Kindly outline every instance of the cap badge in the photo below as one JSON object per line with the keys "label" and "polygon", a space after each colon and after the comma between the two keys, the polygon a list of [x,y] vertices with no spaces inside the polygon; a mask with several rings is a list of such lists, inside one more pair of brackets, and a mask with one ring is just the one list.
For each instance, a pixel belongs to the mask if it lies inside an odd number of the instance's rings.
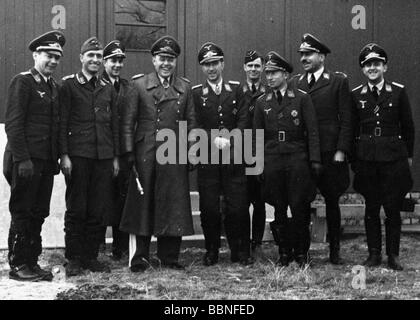
{"label": "cap badge", "polygon": [[208,45],[206,46],[203,47],[207,50],[210,50],[212,45]]}
{"label": "cap badge", "polygon": [[362,100],[358,101],[360,102],[362,106],[360,107],[363,109],[365,109],[367,101],[363,101]]}
{"label": "cap badge", "polygon": [[293,110],[291,114],[293,117],[297,117],[298,116],[298,112],[295,110]]}
{"label": "cap badge", "polygon": [[380,58],[380,55],[379,54],[375,52],[372,52],[368,54],[365,59],[367,60],[369,59],[376,58]]}
{"label": "cap badge", "polygon": [[301,48],[311,48],[311,45],[309,43],[305,42],[304,41],[301,45]]}
{"label": "cap badge", "polygon": [[61,37],[63,36],[57,33],[55,35],[58,41]]}
{"label": "cap badge", "polygon": [[208,51],[204,56],[204,58],[210,58],[217,55],[218,54],[212,51]]}
{"label": "cap badge", "polygon": [[169,45],[173,42],[169,39],[165,39],[164,41],[165,41],[167,45]]}
{"label": "cap badge", "polygon": [[114,54],[123,54],[122,50],[119,48],[116,49],[111,52]]}

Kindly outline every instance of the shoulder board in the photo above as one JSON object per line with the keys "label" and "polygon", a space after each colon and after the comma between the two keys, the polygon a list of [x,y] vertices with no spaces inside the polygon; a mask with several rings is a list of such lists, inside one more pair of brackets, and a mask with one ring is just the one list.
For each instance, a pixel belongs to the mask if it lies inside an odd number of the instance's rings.
{"label": "shoulder board", "polygon": [[132,78],[130,79],[134,80],[140,78],[144,76],[144,74],[139,74],[132,76]]}
{"label": "shoulder board", "polygon": [[303,90],[299,89],[297,90],[304,94],[307,94],[307,92]]}
{"label": "shoulder board", "polygon": [[363,86],[363,84],[353,89],[352,92],[356,91],[362,88]]}
{"label": "shoulder board", "polygon": [[184,77],[178,77],[188,83],[190,83],[192,82],[188,79]]}
{"label": "shoulder board", "polygon": [[301,76],[303,74],[297,74],[293,76],[292,77],[291,79],[297,78]]}
{"label": "shoulder board", "polygon": [[201,84],[200,84],[193,86],[191,89],[193,90],[199,88],[200,88],[204,85]]}
{"label": "shoulder board", "polygon": [[347,74],[346,74],[342,72],[336,71],[335,74],[344,76],[346,79],[348,77]]}
{"label": "shoulder board", "polygon": [[287,89],[287,94],[289,98],[295,98],[296,97],[294,91],[289,89],[288,91]]}
{"label": "shoulder board", "polygon": [[26,72],[21,72],[20,75],[28,75],[32,73],[29,71],[24,71]]}
{"label": "shoulder board", "polygon": [[228,81],[229,84],[238,85],[240,85],[240,82],[238,81]]}
{"label": "shoulder board", "polygon": [[405,86],[401,84],[394,82],[392,82],[392,84],[400,88],[404,88]]}
{"label": "shoulder board", "polygon": [[65,81],[65,80],[74,78],[76,76],[73,74],[69,75],[68,75],[62,78],[63,81]]}

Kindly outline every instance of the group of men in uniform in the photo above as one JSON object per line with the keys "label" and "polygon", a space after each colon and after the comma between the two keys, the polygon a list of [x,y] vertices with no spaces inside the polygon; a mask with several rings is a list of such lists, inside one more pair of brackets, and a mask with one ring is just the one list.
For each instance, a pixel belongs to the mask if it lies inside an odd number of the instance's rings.
{"label": "group of men in uniform", "polygon": [[[97,259],[106,226],[113,226],[113,257],[118,260],[128,251],[131,272],[143,272],[153,264],[179,270],[185,269],[178,259],[183,236],[194,234],[188,173],[196,168],[200,198],[201,221],[205,240],[204,266],[218,264],[223,224],[230,250],[230,261],[248,266],[264,254],[261,247],[265,226],[265,202],[275,207],[275,220],[270,224],[273,236],[279,248],[278,265],[285,266],[295,260],[301,267],[310,263],[310,212],[317,188],[325,198],[331,264],[341,264],[340,249],[341,220],[339,199],[349,186],[349,161],[355,173],[354,186],[366,199],[365,221],[369,252],[366,266],[376,266],[381,264],[381,228],[379,214],[382,205],[386,214],[386,250],[389,268],[402,270],[398,257],[401,225],[400,211],[403,198],[413,185],[410,171],[414,140],[414,128],[409,101],[404,86],[384,80],[388,59],[384,50],[376,44],[365,45],[360,54],[360,66],[369,81],[351,92],[346,74],[326,70],[325,59],[331,50],[313,35],[305,34],[299,49],[304,74],[291,77],[293,66],[274,50],[264,57],[255,51],[247,51],[244,61],[245,82],[228,81],[222,77],[225,65],[223,50],[213,42],[204,43],[198,52],[198,62],[206,79],[204,83],[191,87],[189,80],[175,75],[180,46],[174,37],[163,36],[150,47],[154,72],[133,76],[131,83],[119,77],[125,58],[124,45],[115,39],[104,48],[95,37],[83,42],[80,53],[81,71],[63,78],[60,86],[51,78],[63,54],[64,36],[60,31],[51,31],[33,40],[29,46],[34,58],[34,68],[14,77],[9,88],[6,113],[6,131],[8,139],[4,160],[4,173],[11,186],[9,246],[10,278],[26,281],[52,280],[52,273],[39,267],[38,258],[42,250],[40,233],[44,219],[48,216],[54,176],[62,171],[66,180],[65,246],[67,276],[79,275],[84,268],[95,272],[109,271],[109,267]],[[193,141],[182,141],[188,134],[195,138],[195,129],[206,131],[208,139],[208,159],[195,165],[177,160],[176,164],[158,161],[158,150],[166,141],[161,137],[169,128],[178,141],[192,145]],[[246,164],[220,161],[224,156],[243,149],[236,140],[222,132],[264,130],[264,170],[257,176],[245,176]],[[151,236],[157,236],[157,258],[152,259],[149,254]],[[253,204],[252,229],[249,208]],[[220,134],[213,137],[212,130],[219,130]],[[221,209],[221,194],[225,203]]]}

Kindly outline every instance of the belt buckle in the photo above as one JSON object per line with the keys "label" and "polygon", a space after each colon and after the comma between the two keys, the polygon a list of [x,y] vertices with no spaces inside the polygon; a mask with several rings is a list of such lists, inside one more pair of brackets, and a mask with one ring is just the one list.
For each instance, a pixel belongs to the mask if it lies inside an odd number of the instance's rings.
{"label": "belt buckle", "polygon": [[279,131],[279,135],[278,139],[279,137],[279,142],[285,142],[285,131]]}
{"label": "belt buckle", "polygon": [[382,131],[381,127],[375,127],[374,135],[377,137],[380,137],[382,135]]}

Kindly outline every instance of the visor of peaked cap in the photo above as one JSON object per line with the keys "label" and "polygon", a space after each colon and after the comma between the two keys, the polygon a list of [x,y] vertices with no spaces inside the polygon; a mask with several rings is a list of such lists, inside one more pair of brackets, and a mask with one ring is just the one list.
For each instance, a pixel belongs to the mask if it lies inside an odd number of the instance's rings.
{"label": "visor of peaked cap", "polygon": [[125,52],[125,48],[123,44],[119,41],[117,40],[113,40],[115,41],[111,41],[108,45],[105,46],[104,51],[104,60],[105,60],[112,57],[117,56],[125,58],[126,57]]}
{"label": "visor of peaked cap", "polygon": [[85,52],[92,51],[103,50],[103,46],[102,45],[96,37],[92,37],[88,39],[82,44],[81,50],[81,54],[84,54]]}
{"label": "visor of peaked cap", "polygon": [[65,39],[64,34],[59,31],[53,30],[55,31],[50,31],[44,34],[39,36],[30,42],[28,47],[32,52],[39,51],[51,51],[56,53],[63,54],[63,48],[62,48],[65,44],[66,40]]}
{"label": "visor of peaked cap", "polygon": [[376,44],[367,44],[362,50],[359,57],[359,61],[361,68],[365,64],[370,61],[377,60],[382,61],[385,63],[387,63],[388,58],[386,53],[385,50]]}
{"label": "visor of peaked cap", "polygon": [[211,42],[208,42],[203,45],[200,50],[198,56],[199,64],[207,63],[220,60],[224,58],[224,54],[221,48],[219,47],[215,44]]}
{"label": "visor of peaked cap", "polygon": [[177,40],[170,36],[164,36],[155,41],[151,48],[151,53],[153,56],[157,55],[161,55],[173,57],[177,57],[181,54],[181,49],[177,41]]}
{"label": "visor of peaked cap", "polygon": [[318,39],[312,35],[308,33],[303,35],[301,44],[299,49],[298,52],[316,52],[324,54],[328,54],[332,51],[324,44]]}
{"label": "visor of peaked cap", "polygon": [[293,66],[277,53],[273,51],[268,53],[265,59],[265,62],[264,71],[277,71],[275,70],[285,71],[289,73],[293,73]]}

